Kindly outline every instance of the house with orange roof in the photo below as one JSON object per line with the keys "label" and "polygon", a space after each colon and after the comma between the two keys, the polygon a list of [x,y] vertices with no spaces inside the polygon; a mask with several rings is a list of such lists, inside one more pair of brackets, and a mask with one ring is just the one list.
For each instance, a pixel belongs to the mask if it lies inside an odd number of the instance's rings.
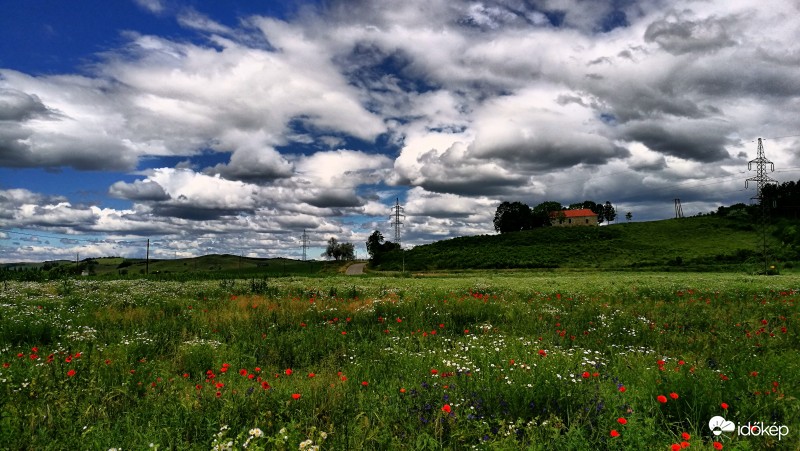
{"label": "house with orange roof", "polygon": [[589,209],[575,209],[573,210],[563,210],[550,212],[551,225],[559,227],[592,226],[598,226],[598,214]]}

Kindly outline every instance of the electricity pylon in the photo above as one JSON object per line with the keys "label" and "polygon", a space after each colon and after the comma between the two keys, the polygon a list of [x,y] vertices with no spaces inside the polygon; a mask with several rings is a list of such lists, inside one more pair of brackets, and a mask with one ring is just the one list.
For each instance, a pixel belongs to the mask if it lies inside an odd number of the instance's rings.
{"label": "electricity pylon", "polygon": [[393,220],[391,224],[394,228],[394,238],[396,243],[401,247],[401,235],[400,228],[403,224],[400,218],[405,219],[404,211],[403,207],[399,205],[399,199],[396,199],[396,205],[392,208],[393,212],[392,218]]}
{"label": "electricity pylon", "polygon": [[309,242],[309,238],[307,234],[305,228],[301,237],[302,247],[302,260],[306,262],[307,256],[307,250]]}
{"label": "electricity pylon", "polygon": [[761,207],[760,224],[762,231],[762,244],[764,264],[764,275],[768,274],[768,246],[767,241],[768,209],[763,194],[763,188],[768,184],[777,182],[767,175],[767,165],[771,166],[769,171],[774,172],[774,163],[769,160],[765,157],[762,138],[758,138],[757,158],[748,162],[748,170],[752,170],[755,165],[756,175],[746,179],[746,189],[748,186],[748,182],[755,182],[757,186],[757,195],[750,200],[757,200]]}

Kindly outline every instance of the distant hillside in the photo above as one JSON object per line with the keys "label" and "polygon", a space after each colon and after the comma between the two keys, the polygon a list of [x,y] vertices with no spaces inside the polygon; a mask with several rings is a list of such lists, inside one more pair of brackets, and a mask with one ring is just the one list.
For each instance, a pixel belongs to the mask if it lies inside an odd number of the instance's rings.
{"label": "distant hillside", "polygon": [[[405,261],[406,270],[518,268],[674,269],[715,270],[740,267],[744,264],[756,265],[762,258],[762,235],[751,223],[716,215],[647,222],[622,223],[599,227],[577,227],[569,228],[549,227],[497,235],[486,235],[456,238],[419,246],[406,251],[404,257],[399,251],[384,255],[379,270],[399,270]],[[773,249],[777,250],[779,243],[770,235],[768,239]]]}
{"label": "distant hillside", "polygon": [[0,264],[0,269],[10,271],[6,276],[33,280],[50,279],[79,274],[101,277],[140,277],[146,274],[152,277],[187,279],[198,278],[254,278],[288,275],[310,275],[335,273],[344,267],[342,262],[311,261],[303,261],[281,258],[266,259],[242,257],[231,255],[207,255],[201,257],[178,259],[151,259],[148,264],[145,259],[132,259],[117,257],[89,258],[78,262],[62,260],[39,263],[16,263]]}

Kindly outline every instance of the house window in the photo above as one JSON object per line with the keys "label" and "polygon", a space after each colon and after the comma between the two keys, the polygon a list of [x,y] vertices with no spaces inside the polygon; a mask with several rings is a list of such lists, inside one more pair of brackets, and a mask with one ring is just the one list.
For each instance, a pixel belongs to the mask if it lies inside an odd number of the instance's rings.
{"label": "house window", "polygon": [[589,220],[587,219],[585,219],[585,223],[588,224],[589,224]]}
{"label": "house window", "polygon": [[570,225],[572,223],[571,219],[569,219],[568,222]]}

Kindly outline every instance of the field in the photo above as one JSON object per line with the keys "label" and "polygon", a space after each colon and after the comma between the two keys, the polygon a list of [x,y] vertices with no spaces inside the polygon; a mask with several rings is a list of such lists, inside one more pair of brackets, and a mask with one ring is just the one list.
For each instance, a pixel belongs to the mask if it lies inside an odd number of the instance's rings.
{"label": "field", "polygon": [[[46,282],[4,282],[0,294],[0,448],[15,449],[571,449],[714,449],[739,450],[800,448],[800,395],[799,277],[714,274],[488,272],[465,275],[420,277],[340,276],[179,282],[143,280],[69,280]],[[708,422],[719,415],[736,428],[714,436]]]}

